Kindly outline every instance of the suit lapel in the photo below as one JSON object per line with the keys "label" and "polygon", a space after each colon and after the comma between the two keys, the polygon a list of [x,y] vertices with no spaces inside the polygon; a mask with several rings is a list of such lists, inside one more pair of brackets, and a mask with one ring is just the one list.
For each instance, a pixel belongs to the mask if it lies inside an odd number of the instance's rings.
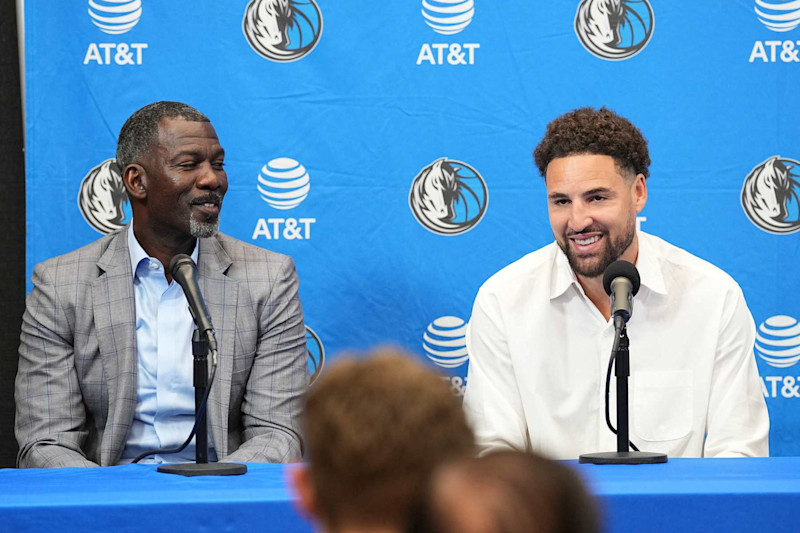
{"label": "suit lapel", "polygon": [[218,369],[209,399],[208,412],[209,426],[217,454],[220,459],[228,454],[228,419],[236,328],[236,317],[238,298],[238,282],[227,277],[226,272],[232,263],[230,258],[220,244],[217,237],[198,239],[199,244],[198,269],[200,286],[215,328],[218,345]]}
{"label": "suit lapel", "polygon": [[96,264],[104,272],[92,283],[93,312],[99,350],[103,365],[105,383],[108,389],[109,407],[100,451],[101,465],[115,465],[124,448],[132,422],[137,398],[137,365],[135,319],[135,306],[131,267],[127,245],[127,230],[122,230],[113,239]]}

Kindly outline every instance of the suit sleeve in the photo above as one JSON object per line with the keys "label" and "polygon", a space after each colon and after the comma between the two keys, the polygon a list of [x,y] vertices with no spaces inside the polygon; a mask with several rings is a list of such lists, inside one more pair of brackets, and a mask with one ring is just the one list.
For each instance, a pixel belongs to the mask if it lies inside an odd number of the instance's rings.
{"label": "suit sleeve", "polygon": [[99,466],[85,458],[81,448],[87,436],[85,409],[74,363],[73,336],[67,316],[59,301],[57,293],[44,266],[40,264],[34,269],[33,280],[34,288],[27,298],[21,331],[18,368],[15,384],[16,417],[15,432],[20,449],[17,461],[18,468]]}
{"label": "suit sleeve", "polygon": [[467,343],[470,360],[464,406],[482,453],[497,449],[516,449],[522,451],[530,449],[530,441],[521,400],[501,315],[494,295],[484,287],[480,290],[475,302],[467,332]]}
{"label": "suit sleeve", "polygon": [[302,398],[308,386],[308,355],[306,347],[304,319],[299,296],[299,282],[294,264],[291,258],[285,256],[266,302],[259,314],[258,342],[252,370],[249,377],[241,408],[243,425],[242,445],[233,453],[225,457],[223,461],[287,463],[300,460],[303,454],[299,420],[302,408]]}
{"label": "suit sleeve", "polygon": [[770,423],[753,349],[755,338],[755,325],[738,285],[728,297],[725,307],[731,313],[723,321],[719,336],[711,385],[704,452],[705,457],[769,456],[768,436]]}

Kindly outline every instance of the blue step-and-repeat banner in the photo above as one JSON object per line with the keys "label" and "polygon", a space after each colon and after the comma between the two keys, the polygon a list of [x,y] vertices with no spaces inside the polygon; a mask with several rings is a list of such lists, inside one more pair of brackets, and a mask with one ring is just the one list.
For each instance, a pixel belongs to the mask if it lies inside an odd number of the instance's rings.
{"label": "blue step-and-repeat banner", "polygon": [[27,267],[85,244],[129,222],[130,211],[113,158],[119,129],[132,111],[155,100],[179,100],[209,115],[225,149],[230,186],[222,214],[222,231],[248,242],[293,256],[299,271],[313,373],[329,355],[386,343],[400,345],[447,372],[455,391],[463,393],[468,362],[463,334],[478,286],[500,268],[552,240],[543,182],[530,156],[550,119],[575,107],[606,105],[638,124],[650,142],[652,161],[648,203],[639,219],[640,227],[721,266],[741,284],[760,332],[755,350],[772,421],[771,450],[774,455],[800,455],[800,247],[800,127],[797,92],[800,81],[800,2],[793,0],[559,0],[548,2],[513,0],[402,0],[375,2],[351,0],[35,0],[25,5],[27,176]]}

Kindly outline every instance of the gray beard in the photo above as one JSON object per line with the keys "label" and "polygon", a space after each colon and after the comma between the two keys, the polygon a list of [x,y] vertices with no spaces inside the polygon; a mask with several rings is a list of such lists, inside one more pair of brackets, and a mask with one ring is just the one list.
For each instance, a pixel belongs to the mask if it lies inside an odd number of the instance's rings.
{"label": "gray beard", "polygon": [[214,221],[204,222],[197,221],[194,217],[190,217],[189,222],[189,227],[191,235],[196,238],[204,238],[211,237],[218,233],[219,227],[219,218],[217,217]]}

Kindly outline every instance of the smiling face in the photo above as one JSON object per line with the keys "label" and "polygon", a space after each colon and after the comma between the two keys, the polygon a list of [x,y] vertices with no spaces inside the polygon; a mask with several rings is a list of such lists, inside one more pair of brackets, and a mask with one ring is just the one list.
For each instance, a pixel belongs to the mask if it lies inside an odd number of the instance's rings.
{"label": "smiling face", "polygon": [[159,122],[158,141],[142,158],[139,165],[131,165],[126,171],[126,178],[130,168],[134,171],[128,189],[138,200],[138,208],[134,212],[134,219],[140,217],[142,224],[136,227],[146,227],[152,238],[178,242],[198,237],[209,237],[217,232],[222,201],[228,186],[227,177],[224,167],[224,153],[213,127],[209,122],[188,121],[181,118],[164,118]]}
{"label": "smiling face", "polygon": [[548,198],[548,210],[551,227],[556,241],[567,257],[570,265],[577,275],[587,278],[598,278],[611,263],[620,258],[635,263],[638,252],[638,243],[635,230],[636,214],[643,209],[647,199],[646,181],[643,175],[624,176],[611,156],[591,154],[582,154],[553,159],[547,167],[545,179]]}

